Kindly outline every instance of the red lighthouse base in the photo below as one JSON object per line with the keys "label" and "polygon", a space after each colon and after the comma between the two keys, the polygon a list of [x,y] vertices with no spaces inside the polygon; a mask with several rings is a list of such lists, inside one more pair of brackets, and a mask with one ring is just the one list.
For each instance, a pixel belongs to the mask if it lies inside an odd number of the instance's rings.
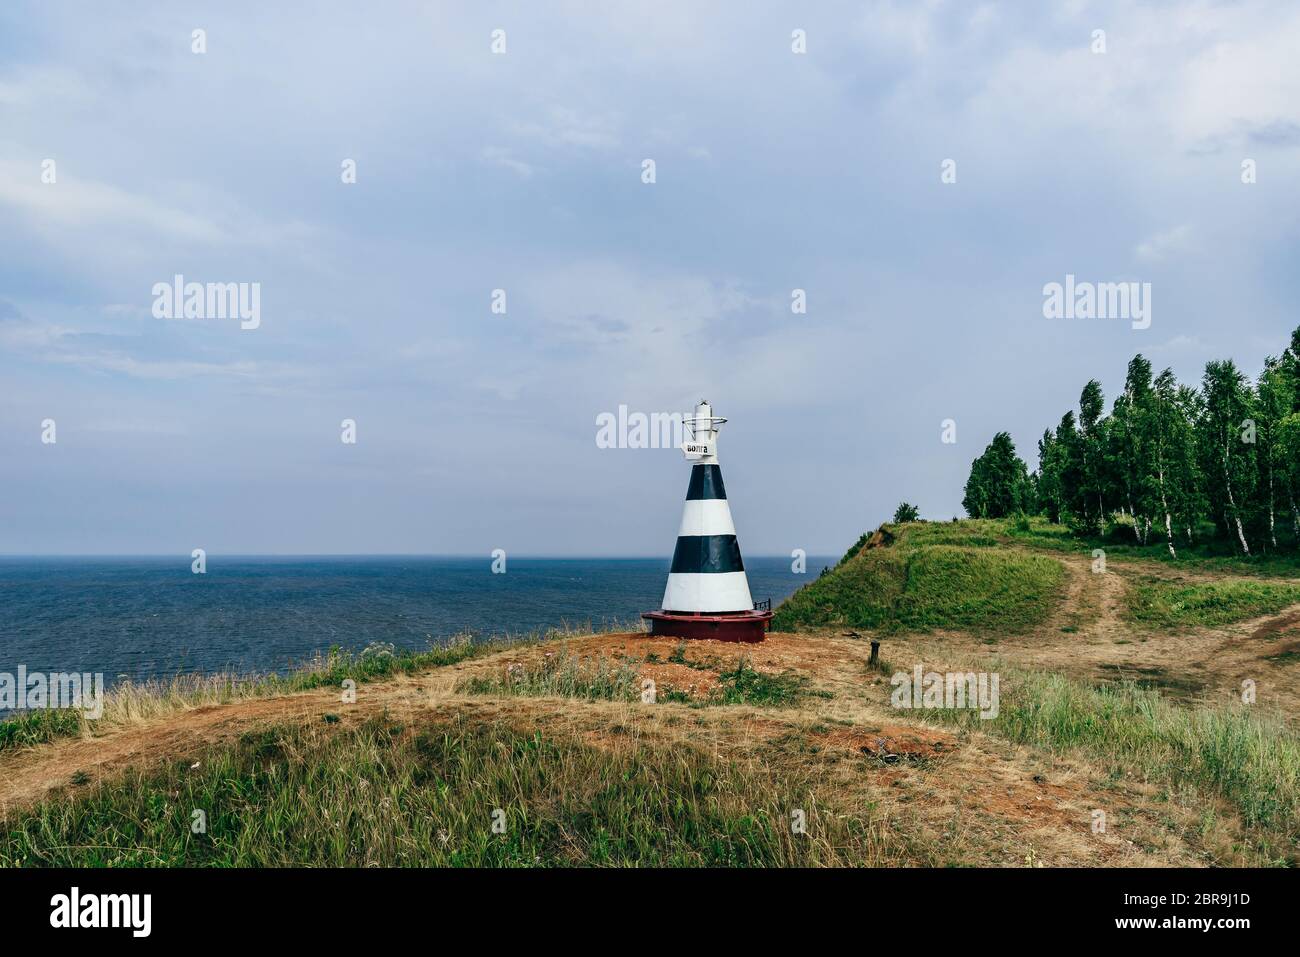
{"label": "red lighthouse base", "polygon": [[773,616],[771,610],[760,610],[726,613],[696,613],[659,610],[643,613],[641,617],[650,621],[650,635],[655,636],[756,643],[762,641]]}

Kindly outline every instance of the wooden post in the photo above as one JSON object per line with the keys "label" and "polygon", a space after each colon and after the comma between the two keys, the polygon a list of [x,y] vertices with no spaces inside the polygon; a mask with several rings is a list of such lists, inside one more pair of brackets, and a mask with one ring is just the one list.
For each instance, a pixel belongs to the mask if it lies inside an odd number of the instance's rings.
{"label": "wooden post", "polygon": [[872,639],[871,642],[871,653],[869,663],[872,667],[878,664],[878,656],[880,645],[879,640]]}

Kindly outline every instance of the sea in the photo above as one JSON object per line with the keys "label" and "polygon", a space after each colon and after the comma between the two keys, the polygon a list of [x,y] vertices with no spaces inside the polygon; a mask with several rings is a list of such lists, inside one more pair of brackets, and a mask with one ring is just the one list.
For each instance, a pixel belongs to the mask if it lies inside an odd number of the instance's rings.
{"label": "sea", "polygon": [[[508,558],[505,574],[493,573],[491,559],[452,557],[228,557],[209,555],[204,574],[193,574],[189,557],[0,557],[0,671],[103,673],[106,684],[194,673],[283,673],[336,646],[356,652],[377,641],[405,649],[423,649],[467,632],[478,639],[565,627],[640,628],[639,613],[660,607],[669,566],[668,560],[637,558]],[[778,604],[835,560],[809,555],[804,573],[794,573],[790,557],[745,557],[752,597]]]}

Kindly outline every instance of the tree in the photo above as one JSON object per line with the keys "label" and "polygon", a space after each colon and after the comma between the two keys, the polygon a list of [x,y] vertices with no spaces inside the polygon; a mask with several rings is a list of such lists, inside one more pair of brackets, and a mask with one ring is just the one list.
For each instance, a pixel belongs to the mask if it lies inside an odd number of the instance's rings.
{"label": "tree", "polygon": [[1151,465],[1150,449],[1152,370],[1151,363],[1139,354],[1132,359],[1128,366],[1124,393],[1116,399],[1108,432],[1112,439],[1108,458],[1114,464],[1113,478],[1124,509],[1132,518],[1135,536],[1140,544],[1146,544],[1153,504],[1146,493],[1149,485],[1147,472]]}
{"label": "tree", "polygon": [[1250,550],[1244,526],[1250,515],[1247,505],[1253,498],[1257,473],[1255,458],[1256,425],[1252,416],[1253,402],[1245,378],[1231,360],[1208,362],[1202,381],[1204,412],[1199,433],[1200,450],[1212,514],[1226,536],[1235,537],[1243,554],[1250,555]]}
{"label": "tree", "polygon": [[1187,526],[1189,538],[1194,507],[1196,475],[1194,433],[1172,371],[1167,368],[1156,378],[1143,406],[1138,428],[1145,438],[1144,445],[1146,467],[1142,469],[1143,497],[1159,507],[1159,514],[1163,517],[1167,546],[1171,556],[1177,558],[1174,528],[1175,519]]}
{"label": "tree", "polygon": [[1295,545],[1300,549],[1300,511],[1297,507],[1297,499],[1300,495],[1300,326],[1292,334],[1290,344],[1279,361],[1279,376],[1283,383],[1289,383],[1291,399],[1289,412],[1278,421],[1276,432],[1277,457],[1291,515]]}
{"label": "tree", "polygon": [[1078,410],[1064,413],[1054,430],[1045,430],[1038,442],[1038,469],[1028,476],[1018,468],[1011,439],[1002,432],[972,466],[963,502],[971,516],[994,516],[1031,508],[1085,536],[1105,531],[1115,514],[1131,516],[1135,539],[1148,545],[1163,526],[1163,544],[1176,559],[1180,540],[1192,545],[1207,522],[1242,555],[1261,549],[1300,548],[1300,328],[1296,328],[1281,355],[1267,358],[1259,378],[1252,383],[1230,359],[1208,363],[1198,388],[1177,382],[1170,368],[1153,377],[1151,363],[1141,354],[1129,361],[1123,389],[1106,415],[1102,387],[1096,379],[1088,382],[1080,394]]}
{"label": "tree", "polygon": [[1045,429],[1038,442],[1039,464],[1035,505],[1038,511],[1047,516],[1052,523],[1057,524],[1062,522],[1065,509],[1064,499],[1062,449],[1051,429]]}
{"label": "tree", "polygon": [[1300,412],[1293,412],[1280,421],[1277,428],[1277,438],[1278,459],[1282,463],[1280,471],[1287,490],[1289,508],[1292,518],[1293,532],[1296,542],[1300,545],[1300,512],[1297,508],[1297,495],[1300,495]]}
{"label": "tree", "polygon": [[1276,512],[1279,495],[1285,489],[1294,513],[1294,495],[1288,476],[1286,450],[1279,442],[1278,431],[1283,421],[1291,414],[1294,391],[1288,370],[1279,359],[1269,356],[1256,387],[1257,408],[1258,460],[1261,471],[1260,493],[1263,498],[1262,512],[1266,515],[1267,536],[1272,549],[1277,550],[1276,525]]}
{"label": "tree", "polygon": [[893,522],[897,523],[914,522],[919,520],[919,512],[916,507],[903,501],[897,508],[893,517]]}
{"label": "tree", "polygon": [[1080,518],[1084,527],[1090,531],[1103,531],[1106,511],[1104,493],[1106,471],[1104,431],[1101,424],[1104,407],[1104,397],[1100,383],[1091,379],[1081,392],[1079,422],[1082,483],[1078,505]]}
{"label": "tree", "polygon": [[1280,361],[1280,365],[1292,385],[1292,412],[1300,412],[1300,326],[1293,333],[1289,347],[1284,352]]}
{"label": "tree", "polygon": [[1017,455],[1013,441],[1007,432],[998,432],[982,455],[974,461],[964,491],[963,506],[969,515],[980,518],[999,518],[1025,511],[1032,505],[1027,465]]}

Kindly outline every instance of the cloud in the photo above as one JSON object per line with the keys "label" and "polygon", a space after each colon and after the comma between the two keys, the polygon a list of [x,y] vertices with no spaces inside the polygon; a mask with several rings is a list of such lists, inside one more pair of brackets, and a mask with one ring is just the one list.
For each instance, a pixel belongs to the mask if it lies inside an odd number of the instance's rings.
{"label": "cloud", "polygon": [[1173,257],[1185,254],[1190,248],[1193,231],[1191,225],[1183,224],[1149,237],[1138,244],[1134,250],[1134,254],[1138,259],[1148,263],[1164,262]]}
{"label": "cloud", "polygon": [[599,150],[610,150],[620,146],[619,119],[616,114],[604,114],[586,113],[572,107],[553,105],[543,109],[541,117],[524,120],[517,120],[510,125],[511,132],[520,139],[534,140],[553,148],[573,148]]}
{"label": "cloud", "polygon": [[1257,144],[1272,147],[1289,147],[1300,145],[1300,123],[1286,120],[1280,120],[1267,123],[1250,130],[1247,135],[1250,141]]}
{"label": "cloud", "polygon": [[228,362],[180,361],[170,360],[146,360],[118,352],[103,351],[96,353],[57,352],[44,355],[45,361],[80,367],[87,370],[111,372],[145,380],[190,380],[196,377],[216,376],[250,380],[264,378],[271,372],[267,364],[244,360]]}
{"label": "cloud", "polygon": [[[885,519],[903,494],[952,514],[971,458],[995,430],[1009,429],[1026,449],[1094,377],[1120,382],[1136,339],[1104,324],[1044,323],[1037,294],[1046,278],[1158,267],[1162,348],[1191,363],[1206,352],[1247,356],[1246,342],[1286,340],[1300,283],[1293,270],[1300,185],[1300,10],[1284,3],[1075,3],[1053,6],[831,0],[798,12],[739,2],[516,6],[501,23],[469,5],[357,11],[340,3],[306,19],[271,5],[211,9],[208,55],[189,53],[189,16],[148,0],[138,21],[22,0],[0,12],[1,109],[6,117],[0,174],[0,292],[0,366],[18,404],[57,408],[70,436],[86,423],[146,433],[152,420],[231,452],[186,487],[205,499],[241,468],[262,476],[279,521],[247,530],[240,547],[273,549],[285,537],[329,550],[480,550],[488,533],[518,542],[651,552],[662,545],[624,502],[653,496],[652,469],[598,459],[606,481],[574,498],[575,447],[589,450],[594,413],[618,407],[684,409],[705,394],[734,419],[726,451],[753,515],[746,543],[843,551],[847,529]],[[149,289],[177,273],[199,281],[261,281],[265,318],[258,332],[152,320]],[[139,497],[150,523],[86,525],[108,546],[150,548],[151,529],[184,525],[185,512]],[[339,418],[363,423],[347,482],[322,469],[301,484],[303,464],[336,455]],[[788,482],[807,467],[783,449],[795,434],[831,481],[791,509]],[[118,494],[142,495],[156,466],[147,451],[122,463]],[[345,528],[312,518],[362,497],[374,510]],[[618,519],[576,529],[556,519],[555,501]],[[14,478],[37,483],[47,462],[1,449]],[[964,453],[938,445],[936,422],[960,420]],[[492,56],[487,37],[498,25],[509,29],[509,55]],[[648,155],[661,163],[658,184],[641,184],[637,164]],[[1242,157],[1260,159],[1259,184],[1240,183]],[[490,290],[508,289],[509,315],[489,313]],[[957,158],[959,182],[940,184],[939,161]],[[40,160],[57,160],[58,185],[40,183]],[[789,312],[794,287],[808,289],[809,313]],[[340,183],[339,163],[357,157],[358,183]],[[808,30],[808,54],[790,52],[792,28]],[[1089,51],[1092,29],[1107,29],[1107,53]]]}
{"label": "cloud", "polygon": [[482,154],[484,162],[490,166],[508,170],[514,173],[523,179],[531,179],[535,172],[534,166],[514,158],[509,148],[497,147],[484,147]]}
{"label": "cloud", "polygon": [[0,77],[0,103],[13,109],[85,108],[99,99],[101,95],[79,70],[69,66],[28,65],[13,71],[9,78]]}
{"label": "cloud", "polygon": [[83,427],[85,431],[106,434],[132,434],[177,436],[187,434],[189,430],[181,425],[160,421],[155,418],[134,420],[116,419],[88,420]]}
{"label": "cloud", "polygon": [[1155,347],[1158,352],[1180,352],[1209,353],[1212,349],[1198,336],[1177,335]]}
{"label": "cloud", "polygon": [[[1193,143],[1230,137],[1237,141],[1261,131],[1287,131],[1300,122],[1300,72],[1295,67],[1295,52],[1300,44],[1300,10],[1291,5],[1249,3],[1230,6],[1189,5],[1178,9],[1173,35],[1145,44],[1160,49],[1160,61],[1170,67],[1165,78],[1150,77],[1170,108],[1170,117],[1178,134]],[[1155,15],[1145,17],[1154,25]]]}
{"label": "cloud", "polygon": [[21,357],[30,362],[74,368],[94,373],[111,373],[137,380],[164,381],[181,381],[212,377],[247,381],[269,386],[303,379],[307,373],[301,365],[289,362],[195,355],[209,349],[206,338],[187,341],[184,337],[151,335],[148,324],[141,333],[127,334],[88,332],[69,325],[31,320],[12,305],[0,300],[0,342],[13,358]]}
{"label": "cloud", "polygon": [[79,178],[76,161],[60,163],[55,158],[56,182],[42,183],[40,163],[24,166],[14,161],[0,161],[0,206],[8,206],[14,214],[23,215],[32,227],[47,234],[71,228],[110,226],[113,230],[136,229],[166,238],[213,243],[230,240],[228,233],[214,222],[200,215],[160,203],[143,193],[133,193],[102,182]]}
{"label": "cloud", "polygon": [[552,336],[593,349],[617,347],[644,359],[667,352],[679,356],[684,349],[698,348],[711,341],[720,321],[757,303],[736,279],[715,279],[682,273],[648,276],[617,261],[589,260],[552,265],[530,277],[523,290],[527,301]]}

